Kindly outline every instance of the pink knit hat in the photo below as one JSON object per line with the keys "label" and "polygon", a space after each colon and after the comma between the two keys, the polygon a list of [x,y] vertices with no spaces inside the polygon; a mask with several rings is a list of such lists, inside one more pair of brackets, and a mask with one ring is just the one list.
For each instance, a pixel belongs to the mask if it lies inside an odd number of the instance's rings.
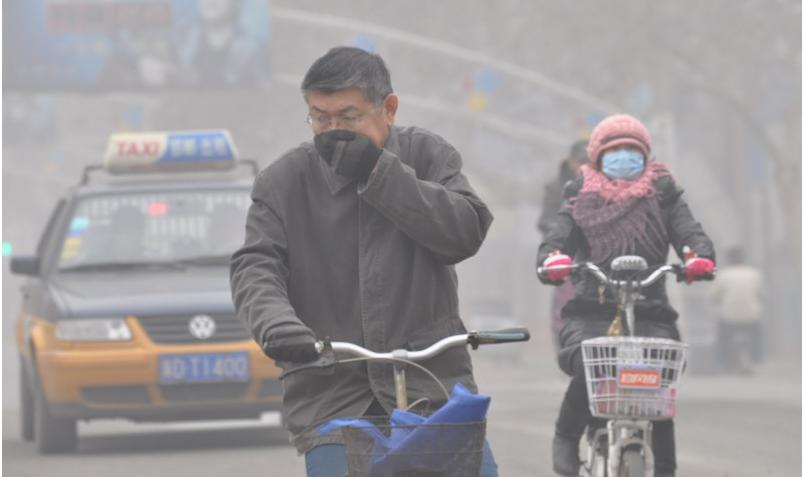
{"label": "pink knit hat", "polygon": [[651,144],[651,138],[647,129],[638,119],[626,114],[619,114],[606,117],[596,125],[592,132],[587,148],[588,157],[591,163],[595,164],[596,168],[600,168],[598,161],[603,151],[619,145],[629,144],[637,148],[643,153],[646,160],[650,160]]}

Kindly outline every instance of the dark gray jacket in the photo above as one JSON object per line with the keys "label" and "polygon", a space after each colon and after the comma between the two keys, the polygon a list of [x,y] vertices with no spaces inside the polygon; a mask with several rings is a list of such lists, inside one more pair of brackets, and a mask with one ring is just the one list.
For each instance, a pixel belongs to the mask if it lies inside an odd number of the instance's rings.
{"label": "dark gray jacket", "polygon": [[[615,314],[617,299],[608,289],[603,293],[604,303],[599,302],[599,282],[592,276],[584,273],[572,276],[576,294],[562,309],[562,317],[565,322],[559,337],[561,348],[559,358],[560,367],[570,374],[578,370],[571,371],[573,355],[578,351],[578,345],[582,340],[606,334],[607,329]],[[666,248],[673,247],[678,256],[682,258],[682,249],[686,244],[701,257],[708,258],[715,261],[715,253],[712,243],[700,224],[696,221],[682,196],[683,192],[668,175],[655,181],[655,188],[669,240]],[[564,188],[565,201],[557,216],[556,221],[540,246],[537,261],[540,266],[552,251],[559,250],[572,257],[576,263],[589,261],[589,246],[583,233],[573,219],[568,200],[578,195],[583,185],[583,178],[578,178]],[[678,314],[669,304],[665,286],[665,279],[663,278],[643,291],[644,298],[635,304],[636,334],[641,335],[680,339],[675,323]],[[649,259],[649,268],[664,265],[665,260],[659,261]],[[636,249],[630,253],[646,257],[651,257],[646,251]],[[608,273],[610,264],[597,264]]]}
{"label": "dark gray jacket", "polygon": [[[477,253],[493,217],[462,174],[460,154],[442,138],[422,129],[393,127],[376,167],[366,184],[359,184],[339,176],[322,160],[311,143],[305,143],[287,153],[259,174],[252,193],[253,202],[247,217],[245,245],[233,255],[231,273],[233,297],[239,318],[246,322],[259,342],[264,332],[280,323],[300,322],[311,328],[317,337],[352,342],[380,352],[398,348],[421,349],[446,336],[465,331],[458,309],[456,274],[453,265]],[[292,442],[301,453],[323,443],[340,442],[339,435],[318,436],[318,425],[332,418],[361,416],[376,397],[387,411],[394,407],[394,390],[391,364],[362,362],[289,375],[284,381],[284,408]],[[451,388],[458,381],[476,390],[467,349],[455,348],[423,364]],[[430,397],[433,407],[440,405],[441,394],[422,372],[408,370],[409,398]]]}

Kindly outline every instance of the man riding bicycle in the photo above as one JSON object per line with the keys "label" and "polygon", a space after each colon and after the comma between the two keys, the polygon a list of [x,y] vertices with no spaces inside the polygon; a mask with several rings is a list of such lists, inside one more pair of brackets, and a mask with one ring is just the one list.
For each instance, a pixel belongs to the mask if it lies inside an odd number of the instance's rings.
{"label": "man riding bicycle", "polygon": [[[582,176],[565,187],[565,201],[552,228],[539,248],[538,264],[546,267],[576,262],[592,262],[609,273],[611,259],[624,255],[639,255],[646,259],[650,267],[665,264],[670,245],[686,262],[686,282],[712,277],[715,255],[711,241],[691,213],[674,179],[666,167],[651,157],[651,139],[645,125],[629,115],[613,115],[602,120],[593,130],[587,148],[590,163],[582,166]],[[617,297],[587,274],[574,276],[575,295],[562,309],[563,326],[560,333],[559,366],[572,377],[560,408],[553,444],[553,467],[559,475],[579,476],[579,442],[586,426],[591,423],[580,345],[583,340],[607,335],[616,313]],[[644,299],[636,303],[635,336],[648,336],[680,340],[676,324],[677,312],[670,306],[662,279],[643,290]],[[674,476],[676,467],[673,420],[655,422],[652,445],[657,477]],[[559,284],[571,273],[569,269],[548,271],[541,279],[544,283]]]}
{"label": "man riding bicycle", "polygon": [[[314,139],[289,151],[257,176],[252,194],[253,203],[248,213],[245,243],[232,257],[231,282],[237,314],[247,323],[266,354],[287,369],[290,364],[316,361],[315,340],[326,338],[354,343],[379,352],[398,348],[421,349],[449,335],[466,332],[458,313],[456,272],[453,265],[477,253],[493,217],[461,172],[462,161],[458,152],[441,137],[422,129],[393,126],[399,98],[392,91],[389,73],[380,56],[352,47],[336,47],[313,63],[301,84]],[[319,425],[335,418],[388,414],[395,406],[393,374],[389,363],[363,362],[333,367],[307,369],[288,375],[284,381],[284,410],[293,445],[306,456],[307,476],[342,476],[347,468],[341,434],[319,435]],[[476,392],[469,355],[463,346],[422,362],[450,389],[458,382]],[[411,371],[408,381],[411,398],[429,397],[432,411],[445,401],[436,385],[423,374]],[[487,444],[481,475],[496,476],[496,465]]]}

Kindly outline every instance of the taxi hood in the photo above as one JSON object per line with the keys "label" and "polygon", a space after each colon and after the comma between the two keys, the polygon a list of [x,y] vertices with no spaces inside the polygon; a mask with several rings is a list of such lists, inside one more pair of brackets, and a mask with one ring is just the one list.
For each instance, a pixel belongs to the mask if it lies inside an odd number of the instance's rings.
{"label": "taxi hood", "polygon": [[224,267],[196,268],[189,271],[173,271],[156,274],[132,272],[74,273],[60,273],[53,276],[49,284],[50,290],[64,317],[109,317],[131,315],[137,316],[171,314],[198,313],[235,314],[230,292],[228,268]]}

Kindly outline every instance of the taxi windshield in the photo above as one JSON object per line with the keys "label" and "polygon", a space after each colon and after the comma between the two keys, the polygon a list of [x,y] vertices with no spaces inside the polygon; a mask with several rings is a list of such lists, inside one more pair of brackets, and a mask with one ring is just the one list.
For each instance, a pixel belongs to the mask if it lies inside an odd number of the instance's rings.
{"label": "taxi windshield", "polygon": [[59,260],[59,271],[99,270],[112,268],[189,265],[228,265],[229,256],[243,244],[247,210],[251,202],[248,189],[226,189],[224,190],[155,192],[91,196],[82,199],[76,207],[65,237]]}

